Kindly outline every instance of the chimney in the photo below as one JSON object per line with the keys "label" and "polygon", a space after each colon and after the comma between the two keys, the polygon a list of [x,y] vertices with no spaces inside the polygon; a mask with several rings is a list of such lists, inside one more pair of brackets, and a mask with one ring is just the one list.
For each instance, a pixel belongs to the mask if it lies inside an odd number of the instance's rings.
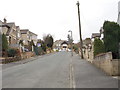
{"label": "chimney", "polygon": [[6,18],[4,18],[4,22],[6,25],[7,21]]}

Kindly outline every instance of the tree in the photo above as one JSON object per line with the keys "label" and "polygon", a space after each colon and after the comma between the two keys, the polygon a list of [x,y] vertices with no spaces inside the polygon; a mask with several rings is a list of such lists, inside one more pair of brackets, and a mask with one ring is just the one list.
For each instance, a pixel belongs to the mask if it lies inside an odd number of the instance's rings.
{"label": "tree", "polygon": [[31,46],[35,46],[34,41],[32,39],[30,43]]}
{"label": "tree", "polygon": [[120,33],[120,27],[117,23],[108,21],[105,21],[103,25],[104,33],[104,38],[103,39],[105,47],[105,52],[107,52],[111,51],[113,54],[113,58],[119,58],[119,52],[118,47],[119,49],[120,35],[119,37]]}
{"label": "tree", "polygon": [[41,47],[44,52],[46,52],[46,43],[45,45],[44,40],[41,44]]}
{"label": "tree", "polygon": [[7,51],[8,47],[8,42],[5,34],[3,32],[2,37],[2,49],[3,51]]}
{"label": "tree", "polygon": [[52,35],[48,34],[45,38],[44,36],[44,41],[46,45],[48,48],[52,48],[54,40],[53,39]]}
{"label": "tree", "polygon": [[19,44],[23,46],[24,44],[22,39],[21,41],[20,39]]}
{"label": "tree", "polygon": [[99,39],[95,38],[94,43],[94,56],[95,56],[101,53],[104,53],[105,49],[104,51],[104,43]]}

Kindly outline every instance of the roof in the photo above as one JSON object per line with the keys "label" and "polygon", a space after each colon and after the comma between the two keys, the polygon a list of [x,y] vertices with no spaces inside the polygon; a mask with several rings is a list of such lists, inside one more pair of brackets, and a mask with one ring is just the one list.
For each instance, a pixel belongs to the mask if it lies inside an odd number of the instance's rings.
{"label": "roof", "polygon": [[9,22],[11,23],[7,23],[3,24],[9,27],[7,32],[6,35],[9,35],[11,31],[12,26],[16,24],[13,22]]}
{"label": "roof", "polygon": [[91,39],[89,38],[85,38],[87,39],[83,40],[83,44],[87,45],[90,44],[91,44]]}
{"label": "roof", "polygon": [[19,26],[16,26],[16,28],[19,28]]}
{"label": "roof", "polygon": [[68,42],[66,41],[65,41],[60,44],[62,45],[63,44],[67,44],[68,46]]}
{"label": "roof", "polygon": [[99,33],[92,33],[92,38],[99,37],[101,37],[101,34]]}
{"label": "roof", "polygon": [[10,26],[3,24],[1,25],[0,26],[1,27],[5,27],[10,28]]}
{"label": "roof", "polygon": [[11,26],[16,23],[13,22],[9,22],[11,23],[4,23],[7,25]]}
{"label": "roof", "polygon": [[20,30],[21,34],[28,34],[26,33],[30,30],[26,29],[22,29]]}
{"label": "roof", "polygon": [[34,33],[30,31],[29,30],[30,33],[36,35],[36,36],[38,35]]}

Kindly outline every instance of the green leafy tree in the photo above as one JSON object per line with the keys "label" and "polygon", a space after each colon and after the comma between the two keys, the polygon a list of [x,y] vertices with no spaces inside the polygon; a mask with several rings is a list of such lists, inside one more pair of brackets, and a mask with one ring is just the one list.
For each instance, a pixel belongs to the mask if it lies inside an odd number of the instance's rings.
{"label": "green leafy tree", "polygon": [[105,49],[104,51],[104,43],[99,39],[95,38],[94,43],[94,56],[95,56],[101,53],[104,53]]}
{"label": "green leafy tree", "polygon": [[42,51],[43,50],[45,53],[46,51],[46,45],[43,41],[41,44]]}
{"label": "green leafy tree", "polygon": [[103,25],[104,33],[104,39],[103,37],[105,48],[105,52],[107,52],[111,51],[113,54],[113,58],[119,58],[119,52],[118,54],[119,50],[120,34],[120,27],[117,23],[108,21],[105,21]]}
{"label": "green leafy tree", "polygon": [[32,39],[30,43],[31,46],[35,46],[34,41]]}
{"label": "green leafy tree", "polygon": [[48,48],[52,48],[53,44],[54,41],[52,36],[49,34],[45,37],[44,41],[46,45]]}
{"label": "green leafy tree", "polygon": [[2,49],[3,51],[7,51],[8,47],[8,42],[5,34],[3,32],[2,37]]}

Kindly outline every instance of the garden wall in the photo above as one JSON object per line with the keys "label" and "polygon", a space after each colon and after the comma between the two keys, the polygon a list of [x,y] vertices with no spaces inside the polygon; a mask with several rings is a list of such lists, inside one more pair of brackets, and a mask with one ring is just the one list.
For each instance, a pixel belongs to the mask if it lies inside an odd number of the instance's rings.
{"label": "garden wall", "polygon": [[120,68],[120,60],[118,59],[112,59],[112,53],[110,52],[106,53],[104,53],[96,56],[92,63],[99,68],[105,72],[109,75],[115,76],[119,76],[120,74],[120,70],[119,72]]}
{"label": "garden wall", "polygon": [[20,57],[10,57],[2,58],[0,59],[0,63],[4,64],[12,62],[18,61],[29,58],[35,56],[34,52],[23,52]]}

